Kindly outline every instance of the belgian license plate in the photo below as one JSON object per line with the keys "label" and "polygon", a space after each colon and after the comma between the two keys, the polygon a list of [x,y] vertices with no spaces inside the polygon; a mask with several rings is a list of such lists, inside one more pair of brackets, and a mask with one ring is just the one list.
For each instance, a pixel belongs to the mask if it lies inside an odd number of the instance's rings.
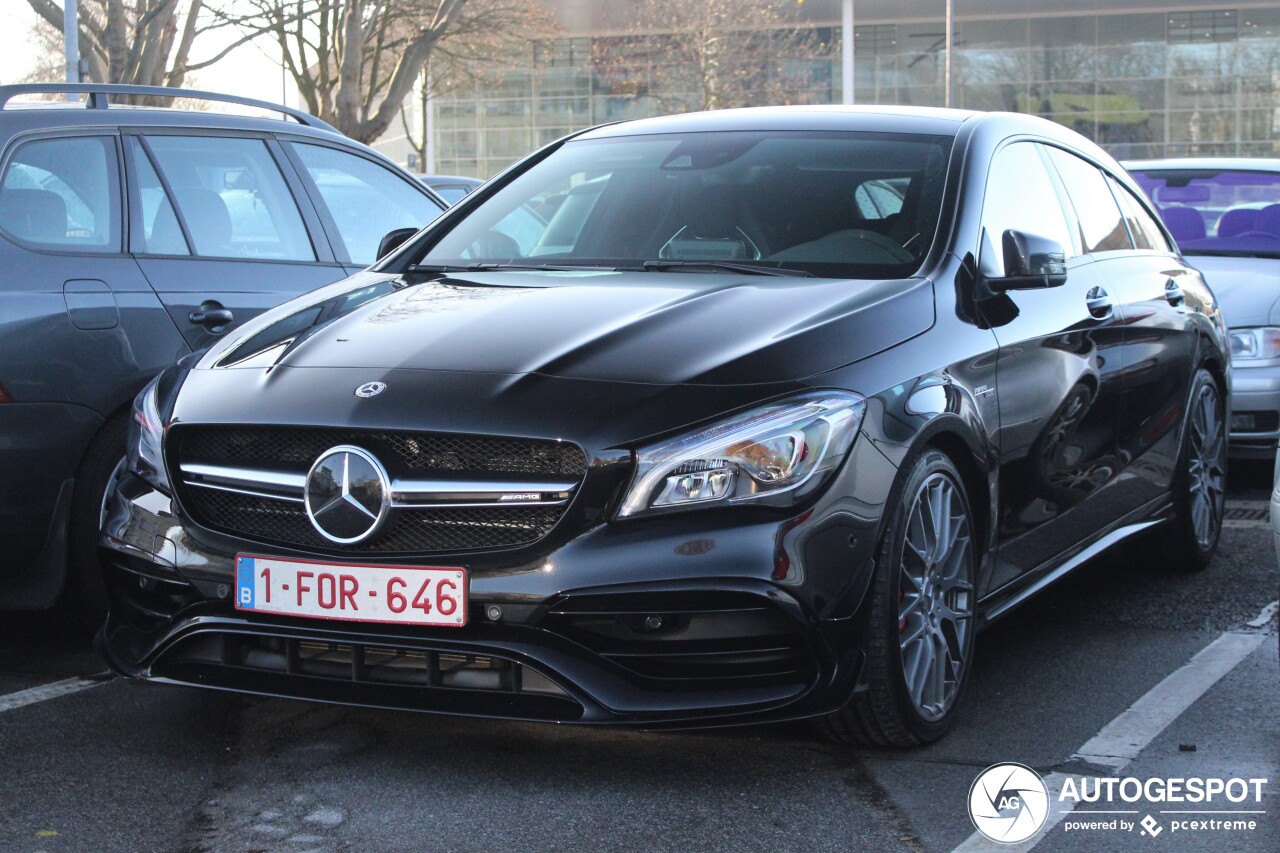
{"label": "belgian license plate", "polygon": [[467,580],[465,570],[458,568],[390,566],[362,564],[345,564],[292,560],[256,555],[239,554],[236,559],[237,571],[235,606],[237,610],[335,620],[455,627],[465,626],[467,618]]}

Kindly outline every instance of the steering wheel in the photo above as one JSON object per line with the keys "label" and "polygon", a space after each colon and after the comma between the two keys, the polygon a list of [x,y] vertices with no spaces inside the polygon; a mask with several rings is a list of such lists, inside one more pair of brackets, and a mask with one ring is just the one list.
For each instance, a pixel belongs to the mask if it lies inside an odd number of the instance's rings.
{"label": "steering wheel", "polygon": [[468,247],[468,252],[472,258],[481,259],[508,258],[506,259],[523,257],[518,243],[510,236],[495,230],[488,230],[473,241]]}

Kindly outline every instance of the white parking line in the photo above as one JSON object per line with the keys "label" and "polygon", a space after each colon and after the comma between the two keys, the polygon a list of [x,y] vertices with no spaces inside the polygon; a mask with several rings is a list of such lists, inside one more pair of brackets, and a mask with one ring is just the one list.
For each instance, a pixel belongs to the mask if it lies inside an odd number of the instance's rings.
{"label": "white parking line", "polygon": [[1276,615],[1280,608],[1280,600],[1276,600],[1264,607],[1257,618],[1248,622],[1247,625],[1253,628],[1261,628],[1266,626]]}
{"label": "white parking line", "polygon": [[[1199,652],[1185,665],[1168,676],[1107,725],[1076,752],[1072,760],[1103,766],[1117,773],[1140,753],[1144,748],[1216,683],[1268,639],[1264,633],[1226,632]],[[954,853],[974,853],[978,851],[1028,851],[1035,847],[1074,808],[1075,800],[1060,802],[1059,796],[1067,779],[1082,777],[1056,772],[1043,778],[1050,795],[1050,809],[1044,827],[1038,835],[1021,844],[996,844],[976,832],[954,849]]]}
{"label": "white parking line", "polygon": [[12,710],[74,693],[106,683],[105,679],[75,677],[0,696],[0,713]]}

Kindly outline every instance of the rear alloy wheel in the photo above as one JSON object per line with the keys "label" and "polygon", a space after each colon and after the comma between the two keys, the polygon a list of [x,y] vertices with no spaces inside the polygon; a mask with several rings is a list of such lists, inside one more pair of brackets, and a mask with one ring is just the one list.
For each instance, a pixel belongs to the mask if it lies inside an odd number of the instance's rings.
{"label": "rear alloy wheel", "polygon": [[1224,511],[1227,458],[1227,432],[1223,399],[1217,383],[1208,371],[1201,369],[1193,381],[1178,473],[1173,482],[1173,517],[1169,524],[1157,528],[1147,544],[1153,550],[1151,555],[1161,566],[1171,566],[1180,571],[1200,571],[1208,566],[1216,549],[1221,532]]}
{"label": "rear alloy wheel", "polygon": [[868,656],[864,690],[859,690],[846,708],[827,717],[822,724],[828,734],[840,740],[898,746],[913,746],[937,740],[952,726],[954,710],[968,678],[973,651],[975,546],[971,513],[958,471],[944,454],[932,450],[923,454],[912,468],[882,543],[865,641]]}

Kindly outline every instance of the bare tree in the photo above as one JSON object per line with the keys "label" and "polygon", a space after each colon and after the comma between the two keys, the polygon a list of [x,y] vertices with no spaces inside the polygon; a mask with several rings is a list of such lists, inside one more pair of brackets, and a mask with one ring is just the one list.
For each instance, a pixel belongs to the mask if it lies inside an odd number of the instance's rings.
{"label": "bare tree", "polygon": [[507,64],[538,33],[551,27],[551,15],[539,4],[522,0],[241,0],[235,22],[249,32],[268,32],[276,42],[286,71],[293,79],[309,111],[330,122],[348,136],[369,143],[381,136],[399,113],[430,62],[435,70],[433,76],[442,86],[476,80],[475,76]]}
{"label": "bare tree", "polygon": [[34,60],[27,69],[26,73],[13,82],[26,83],[36,83],[62,80],[65,72],[65,56],[62,35],[41,21],[31,26],[28,35],[27,42],[34,55]]}
{"label": "bare tree", "polygon": [[812,67],[806,62],[826,55],[831,48],[811,29],[802,28],[796,20],[801,0],[637,0],[623,36],[597,40],[593,48],[593,63],[613,92],[657,99],[665,111],[805,102],[811,101]]}
{"label": "bare tree", "polygon": [[[214,64],[261,33],[248,28],[242,29],[235,38],[225,41],[216,52],[193,60],[193,47],[199,37],[212,30],[231,26],[233,21],[203,0],[81,0],[78,13],[79,38],[82,57],[88,66],[88,79],[92,81],[144,85],[181,87],[191,72]],[[55,35],[64,31],[64,6],[54,0],[26,0]]]}

